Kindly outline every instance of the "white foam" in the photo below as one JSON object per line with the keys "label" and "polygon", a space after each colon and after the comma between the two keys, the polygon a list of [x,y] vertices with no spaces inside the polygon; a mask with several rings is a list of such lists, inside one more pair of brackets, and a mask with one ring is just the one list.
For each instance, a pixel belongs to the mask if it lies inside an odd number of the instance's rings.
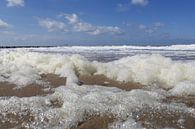
{"label": "white foam", "polygon": [[64,77],[68,77],[68,82],[76,82],[77,80],[74,69],[75,68],[73,62],[72,62],[70,57],[60,55],[44,54],[36,53],[32,53],[25,51],[11,51],[6,53],[2,52],[0,53],[1,57],[0,58],[1,66],[0,73],[2,81],[6,81],[19,85],[27,85],[35,82],[40,79],[40,74],[45,73],[52,73],[57,74]]}
{"label": "white foam", "polygon": [[109,78],[119,81],[123,82],[137,82],[142,84],[151,86],[156,85],[160,87],[167,88],[173,88],[177,85],[182,82],[187,81],[193,84],[195,83],[195,61],[188,62],[174,61],[169,58],[157,54],[149,55],[138,55],[126,57],[119,60],[114,61],[106,63],[96,62],[98,61],[90,62],[85,58],[79,55],[74,55],[70,56],[59,54],[50,54],[31,52],[23,50],[5,51],[0,51],[0,69],[1,81],[7,81],[14,84],[19,85],[27,85],[36,82],[40,80],[40,74],[45,73],[51,73],[56,74],[63,77],[67,77],[67,83],[69,84],[78,82],[77,74],[84,75],[102,74]]}
{"label": "white foam", "polygon": [[139,54],[160,54],[167,57],[170,57],[175,60],[187,60],[185,61],[191,60],[195,60],[195,45],[193,44],[191,45],[182,45],[162,46],[74,46],[58,47],[54,47],[46,48],[48,47],[42,48],[28,48],[27,50],[38,52],[53,53],[62,53],[70,55],[77,54],[79,54],[87,58],[92,61],[95,60],[97,60],[107,62],[119,59],[122,57],[131,56]]}
{"label": "white foam", "polygon": [[[97,115],[113,114],[118,120],[109,127],[114,127],[119,126],[119,129],[124,129],[129,128],[140,129],[141,127],[139,123],[135,122],[132,116],[132,113],[141,110],[145,110],[145,107],[150,107],[154,110],[156,108],[160,110],[161,108],[166,109],[172,111],[178,111],[186,113],[190,113],[195,115],[195,111],[180,104],[176,105],[172,104],[168,105],[160,102],[165,96],[155,92],[151,91],[138,90],[126,91],[121,90],[116,88],[97,86],[87,86],[83,85],[82,87],[77,85],[72,84],[67,86],[62,86],[56,89],[55,93],[51,95],[43,97],[39,97],[19,98],[15,97],[4,99],[0,99],[0,114],[3,114],[2,119],[6,118],[8,114],[17,114],[21,117],[28,113],[25,111],[30,111],[30,115],[34,117],[34,122],[23,123],[19,126],[31,128],[49,128],[53,129],[57,128],[61,129],[65,128],[69,128],[76,125],[80,122],[86,119],[86,117]],[[55,101],[62,104],[62,107],[56,107],[51,104]],[[120,123],[122,119],[124,122]]]}
{"label": "white foam", "polygon": [[151,85],[156,84],[164,88],[172,88],[177,84],[183,81],[189,81],[193,83],[195,82],[195,77],[194,79],[195,73],[195,62],[185,63],[183,62],[173,61],[169,58],[164,57],[160,55],[135,55],[137,56],[127,57],[113,62],[107,63],[96,63],[97,70],[96,74],[101,74],[105,75],[110,78],[115,80],[129,82],[133,81],[134,82],[138,82],[144,85]]}
{"label": "white foam", "polygon": [[[25,85],[34,83],[40,80],[40,74],[45,73],[51,73],[59,75],[59,76],[68,77],[68,82],[66,87],[64,86],[57,88],[54,94],[43,97],[37,96],[38,97],[20,98],[15,97],[5,98],[0,97],[0,114],[3,114],[2,119],[9,113],[22,115],[28,109],[35,118],[35,121],[31,123],[24,123],[20,125],[30,128],[63,128],[69,128],[76,125],[87,117],[93,115],[113,114],[120,120],[110,124],[110,128],[126,129],[132,128],[139,129],[143,127],[133,119],[132,113],[136,111],[144,110],[145,106],[160,110],[160,109],[164,109],[177,112],[177,111],[191,114],[195,117],[195,112],[194,108],[188,108],[184,105],[179,103],[177,104],[173,103],[167,104],[161,100],[165,99],[167,94],[176,95],[195,95],[195,61],[188,62],[174,61],[169,58],[159,55],[139,55],[122,58],[122,59],[106,63],[96,62],[98,61],[91,62],[79,55],[72,55],[72,56],[57,54],[51,54],[31,52],[21,49],[23,50],[0,51],[0,81],[7,81],[11,83],[15,83],[17,85]],[[143,89],[127,91],[112,87],[92,86],[79,86],[75,83],[78,81],[77,74],[85,74],[89,75],[98,74],[102,74],[112,79],[120,81],[131,82],[138,82],[148,86],[150,90]],[[154,85],[160,87],[172,89],[168,91],[161,89],[155,90],[151,90]],[[52,103],[53,100],[63,105],[60,107],[55,107]],[[124,119],[124,122],[119,121]]]}
{"label": "white foam", "polygon": [[160,95],[156,96],[156,94],[151,92],[140,90],[135,90],[127,92],[121,90],[116,88],[109,88],[97,86],[84,86],[80,87],[76,86],[67,86],[66,88],[62,87],[58,88],[56,92],[53,96],[57,95],[57,96],[61,95],[62,100],[64,101],[63,106],[63,110],[66,114],[67,117],[73,119],[70,121],[75,122],[82,121],[88,116],[102,114],[112,114],[116,115],[116,117],[123,119],[127,119],[128,116],[137,108],[142,108],[143,105],[153,105],[158,104],[158,100],[162,99],[163,96]]}
{"label": "white foam", "polygon": [[56,51],[60,52],[69,50],[69,49],[77,51],[75,50],[82,50],[80,49],[87,50],[97,50],[95,49],[103,50],[124,49],[129,49],[146,50],[195,50],[195,44],[183,45],[185,44],[181,45],[183,44],[179,45],[175,45],[165,46],[137,46],[127,45],[113,46],[115,45],[111,46],[66,46],[62,47],[64,46],[59,47],[41,48],[30,48],[30,50],[48,51]]}
{"label": "white foam", "polygon": [[174,88],[170,90],[173,95],[186,96],[191,95],[195,95],[195,83],[187,82],[182,82],[178,84],[174,87]]}
{"label": "white foam", "polygon": [[140,124],[131,118],[130,117],[127,121],[121,122],[115,122],[111,124],[110,123],[109,129],[147,129],[143,127],[142,128],[141,124]]}

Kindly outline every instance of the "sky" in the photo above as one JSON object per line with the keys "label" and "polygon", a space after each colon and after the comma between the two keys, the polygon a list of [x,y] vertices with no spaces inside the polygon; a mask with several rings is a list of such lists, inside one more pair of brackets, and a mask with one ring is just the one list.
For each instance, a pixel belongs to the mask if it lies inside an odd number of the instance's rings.
{"label": "sky", "polygon": [[0,46],[19,45],[161,45],[184,44],[191,44],[195,43],[195,0],[0,0]]}

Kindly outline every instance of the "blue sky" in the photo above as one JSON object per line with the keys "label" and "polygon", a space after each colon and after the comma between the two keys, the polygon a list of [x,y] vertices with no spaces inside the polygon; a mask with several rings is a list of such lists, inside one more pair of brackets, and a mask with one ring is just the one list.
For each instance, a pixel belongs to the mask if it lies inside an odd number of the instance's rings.
{"label": "blue sky", "polygon": [[61,45],[65,44],[74,45],[103,45],[107,44],[112,45],[122,44],[145,45],[159,45],[182,44],[190,44],[195,43],[195,1],[193,0],[0,0],[0,45]]}

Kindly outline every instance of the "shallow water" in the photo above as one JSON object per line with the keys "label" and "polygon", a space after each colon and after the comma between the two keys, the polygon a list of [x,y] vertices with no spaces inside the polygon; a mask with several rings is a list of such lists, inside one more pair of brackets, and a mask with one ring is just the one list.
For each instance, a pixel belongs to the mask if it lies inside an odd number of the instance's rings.
{"label": "shallow water", "polygon": [[183,46],[177,45],[173,46],[159,47],[152,47],[148,46],[144,47],[136,46],[105,46],[87,47],[83,46],[63,47],[43,48],[32,48],[29,50],[37,52],[54,53],[68,54],[69,55],[77,54],[81,55],[85,57],[91,61],[96,60],[102,62],[107,62],[119,59],[123,57],[130,56],[132,56],[140,54],[158,54],[162,55],[166,57],[169,57],[174,60],[195,60],[195,45],[185,45]]}
{"label": "shallow water", "polygon": [[[0,97],[0,116],[1,120],[0,125],[4,128],[56,128],[75,128],[82,123],[95,116],[99,116],[112,115],[114,122],[107,125],[106,128],[119,129],[162,128],[168,128],[195,129],[195,114],[194,101],[188,98],[194,98],[195,92],[195,50],[186,47],[186,49],[181,49],[181,46],[164,47],[159,48],[157,47],[153,48],[147,47],[139,48],[123,46],[119,47],[69,47],[18,49],[5,49],[0,51],[0,81],[13,84],[18,88],[22,88],[34,84],[40,85],[47,88],[48,84],[43,80],[41,75],[54,74],[58,76],[67,78],[66,86],[58,86],[53,88],[54,91],[44,96],[16,97],[17,96]],[[138,83],[144,86],[127,91],[114,87],[105,87],[105,85],[93,83],[89,85],[79,85],[79,77],[77,77],[83,75],[92,76],[99,75],[103,75],[114,82],[121,83]]]}

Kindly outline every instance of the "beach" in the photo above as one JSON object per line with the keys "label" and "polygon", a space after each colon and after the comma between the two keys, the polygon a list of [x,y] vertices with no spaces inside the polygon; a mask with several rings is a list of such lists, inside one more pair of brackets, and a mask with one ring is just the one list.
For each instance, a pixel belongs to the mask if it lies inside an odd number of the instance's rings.
{"label": "beach", "polygon": [[[181,112],[170,112],[165,110],[163,111],[154,111],[153,109],[149,109],[145,111],[140,111],[137,115],[136,121],[141,123],[145,128],[163,128],[167,126],[176,128],[180,128],[177,122],[182,116],[184,120],[183,123],[183,127],[189,129],[193,129],[195,126],[195,117],[191,116],[190,114],[186,114]],[[43,96],[50,95],[54,92],[53,88],[56,88],[61,85],[65,86],[66,78],[62,78],[52,74],[42,75],[42,79],[47,81],[49,86],[50,85],[55,87],[49,87],[50,89],[45,91],[44,88],[48,88],[34,84],[35,85],[29,85],[23,88],[18,89],[14,89],[14,85],[3,83],[1,83],[1,90],[0,95],[9,97],[11,96],[24,97]],[[139,84],[133,83],[123,83],[119,82],[109,79],[102,75],[96,75],[94,76],[83,76],[79,77],[79,81],[83,83],[79,86],[85,85],[89,85],[91,86],[95,85],[99,85],[107,87],[116,87],[123,90],[128,91],[135,89],[140,89],[145,87]],[[71,128],[84,129],[107,129],[110,124],[117,120],[113,114],[106,114],[100,115],[90,116],[86,117],[84,121],[79,122],[77,127],[73,127]],[[25,114],[20,116],[16,114],[11,113],[4,116],[5,122],[0,122],[1,128],[11,128],[19,126],[23,123],[29,123],[34,122],[34,116],[27,110],[24,111]],[[176,97],[172,96],[165,99],[164,101],[167,103],[173,102],[178,103],[184,103],[188,107],[195,108],[195,97],[191,96],[183,97]],[[58,108],[63,105],[58,102],[53,100],[52,106]]]}
{"label": "beach", "polygon": [[[81,54],[75,53],[55,52],[63,48],[51,48],[47,48],[47,52],[42,49],[44,48],[28,49],[1,50],[0,64],[1,66],[0,75],[0,126],[2,129],[13,128],[46,128],[97,129],[163,129],[167,128],[180,129],[195,129],[195,82],[194,78],[195,72],[195,64],[192,58],[194,56],[192,51],[182,50],[178,51],[172,50],[173,54],[168,57],[162,55],[167,55],[169,50],[164,51],[160,50],[158,54],[156,49],[153,53],[149,53],[132,49],[130,54],[126,47],[109,49],[102,59],[100,55],[92,53],[90,58],[85,56],[88,48],[77,48]],[[113,53],[113,49],[117,49],[120,56],[112,57],[109,53]],[[178,59],[178,53],[186,53],[186,60],[183,55]],[[120,55],[121,49],[125,49],[127,52]],[[96,51],[100,48],[90,48]],[[131,55],[134,51],[135,55]]]}
{"label": "beach", "polygon": [[195,0],[111,0],[0,0],[0,129],[195,129],[195,23],[194,25],[195,17]]}

